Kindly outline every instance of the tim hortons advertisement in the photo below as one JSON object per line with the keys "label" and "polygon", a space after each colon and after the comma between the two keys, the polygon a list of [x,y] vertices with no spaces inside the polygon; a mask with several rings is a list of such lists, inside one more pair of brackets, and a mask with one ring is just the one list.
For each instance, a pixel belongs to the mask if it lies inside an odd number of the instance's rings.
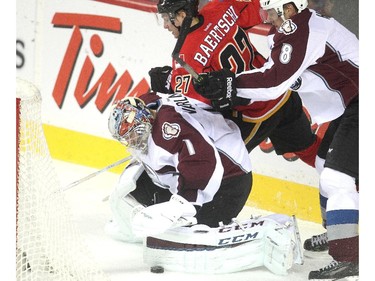
{"label": "tim hortons advertisement", "polygon": [[[171,55],[176,41],[170,33],[163,28],[162,20],[156,14],[156,1],[143,1],[105,0],[101,1],[85,0],[59,0],[37,1],[17,0],[17,25],[16,58],[17,76],[30,80],[40,89],[43,98],[42,109],[42,117],[45,124],[79,132],[102,138],[111,139],[107,127],[108,114],[113,101],[128,96],[140,95],[149,91],[150,87],[148,72],[152,67],[170,65],[172,61]],[[288,180],[294,176],[303,184],[317,187],[315,170],[301,163],[294,154],[276,156],[271,143],[266,139],[252,154],[257,164],[253,166],[262,173]],[[266,39],[262,32],[252,33],[254,43],[260,50],[265,49]],[[278,169],[276,173],[271,169],[259,164],[272,161],[286,169],[286,175]],[[263,162],[264,157],[272,158]]]}
{"label": "tim hortons advertisement", "polygon": [[44,37],[42,48],[43,57],[44,75],[42,82],[44,94],[48,95],[47,100],[44,105],[49,117],[46,121],[54,124],[103,137],[109,137],[106,124],[110,105],[116,100],[129,95],[137,95],[145,93],[149,90],[148,70],[153,67],[171,64],[171,53],[176,40],[162,27],[160,20],[154,13],[93,1],[84,0],[74,1],[48,1],[45,8]]}

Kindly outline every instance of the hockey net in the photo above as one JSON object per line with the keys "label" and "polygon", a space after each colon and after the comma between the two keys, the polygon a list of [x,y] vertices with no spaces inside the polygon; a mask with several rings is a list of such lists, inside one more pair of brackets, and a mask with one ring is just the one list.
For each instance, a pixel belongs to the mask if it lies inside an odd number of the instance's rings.
{"label": "hockey net", "polygon": [[17,156],[17,177],[16,208],[17,212],[16,249],[16,273],[17,281],[26,280],[36,280],[40,281],[59,280],[63,281],[78,280],[86,281],[93,280],[110,280],[94,260],[82,236],[73,222],[71,214],[58,180],[49,151],[42,126],[41,117],[41,94],[34,85],[21,79],[17,79],[16,88]]}

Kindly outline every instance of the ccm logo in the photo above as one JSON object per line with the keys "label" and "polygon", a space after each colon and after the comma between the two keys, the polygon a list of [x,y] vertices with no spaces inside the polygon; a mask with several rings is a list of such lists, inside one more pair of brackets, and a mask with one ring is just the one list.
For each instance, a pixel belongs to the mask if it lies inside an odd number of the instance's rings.
{"label": "ccm logo", "polygon": [[254,233],[251,233],[240,235],[235,236],[222,239],[220,239],[218,245],[223,246],[221,245],[226,245],[239,243],[248,241],[256,239],[257,235],[258,237],[258,232]]}

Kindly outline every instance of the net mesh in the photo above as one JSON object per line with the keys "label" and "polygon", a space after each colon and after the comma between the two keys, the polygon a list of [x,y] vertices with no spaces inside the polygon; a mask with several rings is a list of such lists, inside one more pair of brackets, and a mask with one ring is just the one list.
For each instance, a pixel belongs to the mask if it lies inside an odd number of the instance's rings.
{"label": "net mesh", "polygon": [[41,94],[35,86],[25,80],[17,79],[17,90],[16,94],[17,114],[17,203],[16,274],[17,280],[41,280],[45,281],[52,280],[82,280],[86,281],[93,280],[109,280],[91,254],[82,236],[73,222],[69,208],[59,184],[58,179],[43,131],[41,119]]}

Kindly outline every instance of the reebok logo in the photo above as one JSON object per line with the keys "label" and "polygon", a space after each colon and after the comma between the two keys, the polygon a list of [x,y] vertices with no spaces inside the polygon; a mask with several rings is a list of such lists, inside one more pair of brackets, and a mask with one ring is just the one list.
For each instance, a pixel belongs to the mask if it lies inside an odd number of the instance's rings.
{"label": "reebok logo", "polygon": [[233,78],[231,77],[227,77],[227,89],[226,98],[230,99],[232,95],[233,90],[232,85]]}

